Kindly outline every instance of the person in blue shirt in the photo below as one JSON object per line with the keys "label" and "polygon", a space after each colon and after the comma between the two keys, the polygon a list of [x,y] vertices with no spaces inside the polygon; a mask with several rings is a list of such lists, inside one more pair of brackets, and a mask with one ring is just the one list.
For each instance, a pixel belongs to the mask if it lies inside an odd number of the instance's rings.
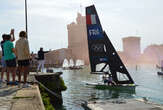
{"label": "person in blue shirt", "polygon": [[[3,50],[4,52],[3,44],[5,43],[7,34],[3,34],[2,37],[3,40],[2,40],[0,44],[1,44],[2,52],[1,64],[2,64],[1,74],[1,78],[0,82],[5,82],[3,78],[4,74],[4,72],[7,72],[7,77],[7,81],[9,81],[9,73],[7,71],[6,64],[4,57],[4,53]],[[11,29],[10,35],[13,37],[9,40],[13,42],[15,40],[14,33],[14,29]]]}
{"label": "person in blue shirt", "polygon": [[[6,62],[7,68],[7,72],[12,73],[12,77],[13,81],[12,83],[13,85],[17,85],[17,82],[15,81],[16,71],[16,61],[15,50],[13,42],[11,42],[11,35],[6,35],[6,40],[4,44],[3,45],[4,58]],[[9,83],[10,78],[9,80],[9,73],[8,76],[7,74],[8,78],[7,82]]]}

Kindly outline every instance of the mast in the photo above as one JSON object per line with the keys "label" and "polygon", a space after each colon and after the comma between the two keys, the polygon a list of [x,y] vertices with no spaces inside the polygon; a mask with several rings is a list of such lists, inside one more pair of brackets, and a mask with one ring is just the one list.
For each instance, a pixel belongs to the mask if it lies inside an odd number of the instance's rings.
{"label": "mast", "polygon": [[25,0],[25,26],[27,37],[28,39],[28,16],[27,13],[28,15],[27,6],[27,0]]}

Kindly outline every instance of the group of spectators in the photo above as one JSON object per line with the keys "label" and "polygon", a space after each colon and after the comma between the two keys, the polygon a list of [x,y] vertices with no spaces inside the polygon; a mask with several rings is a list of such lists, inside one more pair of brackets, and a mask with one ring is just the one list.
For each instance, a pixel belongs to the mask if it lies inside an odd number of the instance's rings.
{"label": "group of spectators", "polygon": [[[21,84],[21,75],[25,76],[24,77],[23,87],[24,85],[24,87],[28,86],[27,81],[27,76],[29,73],[30,57],[29,44],[27,39],[27,35],[25,31],[21,31],[19,34],[19,38],[16,42],[14,47],[14,45],[13,41],[15,40],[14,33],[14,29],[11,29],[11,30],[10,34],[3,34],[2,37],[3,40],[1,41],[2,55],[1,61],[2,65],[1,76],[1,82],[5,82],[3,78],[4,76],[4,72],[6,72],[7,81],[6,79],[7,85],[16,85]],[[18,71],[18,83],[15,79],[16,75],[16,71]],[[10,72],[12,75],[12,81],[10,81]]]}
{"label": "group of spectators", "polygon": [[[19,34],[19,38],[16,42],[15,45],[15,47],[13,42],[15,41],[14,33],[14,29],[11,29],[11,30],[10,34],[3,34],[2,37],[3,40],[1,42],[2,53],[1,64],[2,64],[1,75],[0,84],[1,82],[3,83],[7,82],[7,85],[19,85],[22,83],[21,78],[22,74],[24,76],[23,87],[27,87],[29,86],[27,83],[27,77],[29,73],[30,62],[31,62],[34,56],[33,52],[30,56],[29,44],[27,38],[27,34],[25,31],[21,31]],[[38,66],[36,71],[38,74],[38,72],[41,66],[41,72],[45,71],[44,70],[44,53],[50,52],[48,51],[43,51],[43,50],[42,46],[38,52],[38,57],[36,58],[38,62]],[[6,72],[6,81],[4,81],[4,72]],[[16,74],[17,72],[18,76],[18,81],[15,80]],[[12,81],[10,81],[10,72],[12,75]]]}

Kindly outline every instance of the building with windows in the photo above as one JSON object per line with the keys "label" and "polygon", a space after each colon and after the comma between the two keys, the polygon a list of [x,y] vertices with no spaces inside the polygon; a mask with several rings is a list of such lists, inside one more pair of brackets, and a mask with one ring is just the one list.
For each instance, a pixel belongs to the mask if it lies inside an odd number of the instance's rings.
{"label": "building with windows", "polygon": [[89,64],[88,53],[88,44],[87,37],[86,24],[86,20],[85,16],[82,16],[79,12],[77,15],[76,22],[77,23],[73,22],[72,23],[67,25],[68,35],[68,50],[69,48],[72,52],[72,56],[74,60],[75,60],[79,59],[84,60],[85,63],[88,64]]}

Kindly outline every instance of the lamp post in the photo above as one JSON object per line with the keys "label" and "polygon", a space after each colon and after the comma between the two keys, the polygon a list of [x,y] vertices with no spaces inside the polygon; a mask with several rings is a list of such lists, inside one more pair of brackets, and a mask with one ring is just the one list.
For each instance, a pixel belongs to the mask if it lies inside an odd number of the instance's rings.
{"label": "lamp post", "polygon": [[27,37],[28,39],[28,24],[27,11],[27,0],[25,0],[25,25]]}

